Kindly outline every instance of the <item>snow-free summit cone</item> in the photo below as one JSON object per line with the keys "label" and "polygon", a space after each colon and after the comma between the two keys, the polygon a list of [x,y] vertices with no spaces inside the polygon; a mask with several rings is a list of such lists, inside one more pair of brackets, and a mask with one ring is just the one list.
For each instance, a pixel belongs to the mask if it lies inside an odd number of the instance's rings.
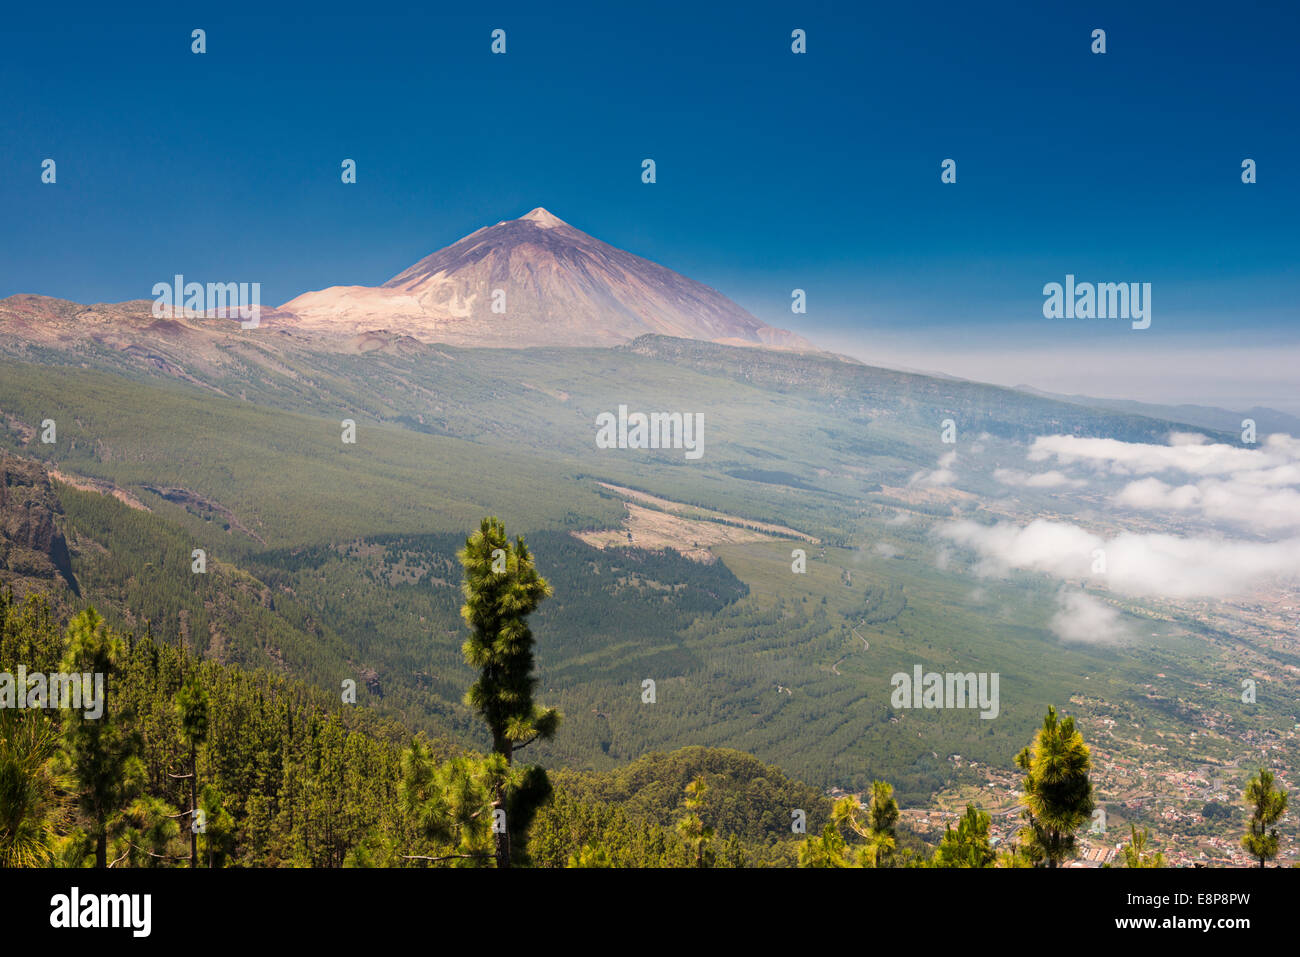
{"label": "snow-free summit cone", "polygon": [[812,351],[813,345],[791,333],[770,327],[715,290],[664,267],[593,238],[540,206],[517,218],[485,227],[426,257],[378,287],[338,286],[298,296],[280,308],[295,315],[304,329],[348,335],[382,329],[424,340],[471,346],[613,346],[648,333],[737,344]]}

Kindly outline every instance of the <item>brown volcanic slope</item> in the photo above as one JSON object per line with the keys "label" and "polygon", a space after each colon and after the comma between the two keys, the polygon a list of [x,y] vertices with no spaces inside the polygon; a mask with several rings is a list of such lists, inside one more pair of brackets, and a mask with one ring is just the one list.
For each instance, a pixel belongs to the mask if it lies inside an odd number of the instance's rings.
{"label": "brown volcanic slope", "polygon": [[63,512],[45,470],[39,463],[0,453],[0,571],[19,595],[33,587],[40,591],[59,577],[75,589],[67,544],[55,521]]}
{"label": "brown volcanic slope", "polygon": [[[295,315],[302,330],[350,336],[379,329],[425,341],[471,346],[613,346],[647,333],[736,344],[812,351],[816,347],[794,334],[768,326],[713,289],[659,265],[601,242],[569,225],[540,207],[521,218],[483,228],[422,260],[379,287],[341,286],[304,294],[281,306],[279,312]],[[505,314],[491,311],[496,289],[505,290]]]}

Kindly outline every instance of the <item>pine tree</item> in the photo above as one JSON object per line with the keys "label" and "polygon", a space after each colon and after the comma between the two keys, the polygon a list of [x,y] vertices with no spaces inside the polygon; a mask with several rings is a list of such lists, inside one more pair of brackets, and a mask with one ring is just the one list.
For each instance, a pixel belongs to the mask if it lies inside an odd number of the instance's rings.
{"label": "pine tree", "polygon": [[0,708],[0,868],[48,866],[54,852],[58,830],[67,818],[66,786],[57,769],[59,734],[53,721],[41,712],[23,712]]}
{"label": "pine tree", "polygon": [[[536,740],[552,738],[562,717],[555,709],[543,709],[534,702],[533,637],[526,619],[552,590],[538,573],[522,536],[512,545],[507,538],[502,521],[488,516],[458,554],[464,569],[463,593],[466,600],[461,613],[471,632],[462,649],[467,663],[480,671],[465,700],[485,720],[492,738],[492,750],[510,766],[514,753]],[[536,804],[524,798],[550,790],[533,774],[524,793],[511,793],[509,775],[500,775],[491,796],[497,866],[511,866],[511,832],[523,837],[523,826],[536,810]],[[500,826],[500,811],[504,813],[507,826]]]}
{"label": "pine tree", "polygon": [[234,821],[226,806],[226,796],[212,784],[205,784],[202,790],[197,808],[202,811],[204,824],[200,837],[209,868],[223,868],[235,851],[235,836]]}
{"label": "pine tree", "polygon": [[833,822],[828,821],[820,837],[810,836],[801,843],[799,851],[799,866],[805,868],[844,868],[849,866],[847,846],[839,829]]}
{"label": "pine tree", "polygon": [[[21,710],[0,706],[0,867],[47,866],[55,855],[59,832],[68,821],[70,784],[60,774],[58,756],[60,736],[56,712],[45,709]],[[51,616],[49,604],[43,597],[33,594],[17,605],[9,588],[0,588],[0,672],[12,674],[21,662],[31,673],[57,670],[63,638]],[[27,694],[26,689],[14,689],[17,695]]]}
{"label": "pine tree", "polygon": [[1031,858],[1046,860],[1046,866],[1053,868],[1076,852],[1076,831],[1090,815],[1095,806],[1090,778],[1090,753],[1071,716],[1059,721],[1054,707],[1049,707],[1042,728],[1038,731],[1032,744],[1017,755],[1016,764],[1027,774],[1024,780],[1026,829],[1021,834]]}
{"label": "pine tree", "polygon": [[[103,714],[96,718],[89,717],[84,710],[72,709],[65,713],[62,740],[68,771],[75,781],[79,808],[89,817],[88,837],[94,842],[96,867],[107,867],[107,847],[114,816],[127,807],[144,785],[144,768],[139,756],[141,739],[130,727],[129,715],[116,714],[105,700]],[[101,617],[92,609],[87,609],[70,622],[67,633],[68,645],[62,668],[65,673],[103,675],[106,699],[123,654],[122,641],[111,633]]]}
{"label": "pine tree", "polygon": [[568,858],[567,866],[571,868],[609,868],[614,867],[608,852],[602,844],[588,842]]}
{"label": "pine tree", "polygon": [[1249,780],[1243,795],[1244,802],[1251,813],[1248,833],[1243,837],[1242,846],[1253,856],[1259,860],[1259,867],[1265,867],[1267,861],[1276,857],[1279,851],[1280,835],[1274,826],[1287,811],[1287,791],[1276,789],[1274,776],[1271,771],[1261,768],[1258,773]]}
{"label": "pine tree", "polygon": [[872,781],[871,797],[866,810],[866,822],[858,820],[863,807],[855,797],[846,797],[837,802],[832,811],[832,821],[839,825],[844,823],[867,841],[859,852],[859,864],[864,867],[889,867],[894,865],[897,846],[896,826],[899,816],[899,807],[893,796],[892,786],[883,781]]}
{"label": "pine tree", "polygon": [[1037,866],[1037,860],[1024,852],[1023,848],[1012,845],[998,853],[995,867],[1006,869],[1031,868]]}
{"label": "pine tree", "polygon": [[411,822],[416,837],[425,843],[423,848],[434,853],[406,855],[406,859],[440,863],[446,861],[474,864],[492,858],[494,812],[491,799],[509,770],[500,754],[486,758],[456,757],[439,766],[433,761],[427,742],[419,735],[403,756],[400,804],[404,817]]}
{"label": "pine tree", "polygon": [[112,849],[114,856],[111,866],[118,866],[154,868],[164,866],[170,862],[184,859],[184,855],[178,856],[167,852],[179,834],[177,815],[173,815],[171,806],[159,799],[148,796],[140,796],[120,814]]}
{"label": "pine tree", "polygon": [[688,784],[685,789],[686,793],[685,806],[687,813],[678,823],[678,831],[691,852],[692,866],[699,868],[711,867],[714,860],[711,844],[714,830],[705,824],[699,814],[704,805],[704,796],[707,791],[707,787],[703,777],[699,776]]}
{"label": "pine tree", "polygon": [[982,868],[992,866],[997,856],[990,844],[989,836],[991,821],[990,815],[968,804],[964,815],[959,821],[955,830],[949,825],[934,856],[934,866],[948,868]]}
{"label": "pine tree", "polygon": [[208,696],[197,675],[191,675],[182,686],[176,698],[176,708],[180,723],[182,741],[188,749],[188,772],[183,775],[172,775],[178,779],[189,779],[189,813],[182,816],[190,832],[190,867],[198,867],[198,837],[201,828],[207,827],[207,822],[199,812],[197,776],[197,749],[206,741],[208,730]]}
{"label": "pine tree", "polygon": [[1165,866],[1165,859],[1162,852],[1148,853],[1147,847],[1149,839],[1149,832],[1145,830],[1138,832],[1135,825],[1130,824],[1130,842],[1122,848],[1125,861],[1125,866],[1129,868],[1161,868]]}
{"label": "pine tree", "polygon": [[869,809],[869,817],[870,827],[873,832],[885,834],[892,838],[896,837],[896,826],[899,816],[899,807],[893,796],[893,787],[885,781],[873,781],[872,786],[872,793]]}

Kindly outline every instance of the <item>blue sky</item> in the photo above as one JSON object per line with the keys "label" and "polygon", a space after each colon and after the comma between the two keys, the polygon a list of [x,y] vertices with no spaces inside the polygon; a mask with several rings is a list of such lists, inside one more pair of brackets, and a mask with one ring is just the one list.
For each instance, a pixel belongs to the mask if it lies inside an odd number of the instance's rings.
{"label": "blue sky", "polygon": [[[1300,18],[1295,4],[1005,4],[993,10],[932,4],[516,4],[474,13],[371,3],[277,15],[270,4],[17,9],[0,35],[0,296],[27,291],[87,302],[146,298],[153,284],[178,272],[197,279],[261,281],[266,303],[334,284],[376,284],[474,229],[542,206],[591,234],[715,286],[762,318],[866,358],[1046,388],[1158,399],[1233,401],[1298,407],[1289,377],[1268,364],[1300,344],[1300,75],[1294,65]],[[1153,326],[1043,319],[1041,287],[1069,272],[1083,280],[1152,282]],[[1226,348],[1240,351],[1241,374],[1210,388]],[[808,290],[808,315],[790,315],[790,289]],[[342,185],[338,166],[345,157],[358,161],[358,184]],[[490,31],[507,29],[508,54],[490,55]],[[790,31],[806,29],[809,53],[790,53]],[[57,160],[58,184],[40,183],[40,161]],[[190,54],[192,28],[207,30],[207,54]],[[957,184],[940,184],[940,161],[957,160]],[[1257,160],[1259,183],[1241,184],[1240,162]],[[1092,29],[1107,30],[1107,54],[1090,53]],[[658,183],[640,182],[644,157],[657,160]],[[1059,377],[1046,372],[1050,355],[1061,357]]]}

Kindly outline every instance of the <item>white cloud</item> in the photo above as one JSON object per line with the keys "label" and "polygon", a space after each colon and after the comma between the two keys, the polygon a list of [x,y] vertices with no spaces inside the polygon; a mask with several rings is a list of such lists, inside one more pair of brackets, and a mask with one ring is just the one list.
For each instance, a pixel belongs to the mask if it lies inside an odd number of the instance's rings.
{"label": "white cloud", "polygon": [[1293,488],[1272,488],[1247,475],[1226,480],[1206,479],[1194,485],[1190,484],[1174,487],[1153,478],[1137,480],[1126,485],[1113,499],[1117,504],[1147,510],[1194,511],[1213,521],[1238,524],[1264,533],[1283,529],[1300,528],[1300,490]]}
{"label": "white cloud", "polygon": [[1195,486],[1187,485],[1176,487],[1167,484],[1156,478],[1152,477],[1133,481],[1126,486],[1112,498],[1118,504],[1140,509],[1161,509],[1184,510],[1195,508],[1201,495]]}
{"label": "white cloud", "polygon": [[1055,488],[1064,487],[1079,488],[1087,485],[1086,480],[1072,478],[1059,471],[1055,470],[1034,474],[1010,469],[999,468],[994,471],[993,476],[1000,483],[1013,486],[1033,488]]}
{"label": "white cloud", "polygon": [[[1210,442],[1200,434],[1172,433],[1167,445],[1059,435],[1036,437],[1028,455],[1029,461],[1082,465],[1104,475],[1137,476],[1112,497],[1116,505],[1147,511],[1172,511],[1202,518],[1210,523],[1235,525],[1263,534],[1300,528],[1300,440],[1284,434],[1273,434],[1257,449]],[[1000,470],[994,474],[999,481],[1031,487],[1032,482],[1059,482],[1052,470],[1029,478],[1025,473]],[[1155,474],[1184,476],[1179,485],[1157,478]]]}
{"label": "white cloud", "polygon": [[934,470],[922,470],[912,474],[908,485],[926,487],[935,487],[952,485],[956,477],[952,467],[955,463],[957,455],[955,451],[951,451],[939,456],[938,467]]}
{"label": "white cloud", "polygon": [[1074,643],[1109,644],[1133,637],[1135,632],[1124,619],[1121,612],[1092,595],[1076,590],[1062,588],[1057,595],[1058,610],[1049,623],[1051,630],[1064,641]]}
{"label": "white cloud", "polygon": [[1172,445],[1133,443],[1107,438],[1086,438],[1066,435],[1040,436],[1032,443],[1028,456],[1031,461],[1048,461],[1054,458],[1063,464],[1082,463],[1119,475],[1143,475],[1175,470],[1194,476],[1226,475],[1292,465],[1300,461],[1300,440],[1281,434],[1272,434],[1260,448],[1245,448],[1219,443],[1187,441],[1187,435],[1174,433]]}
{"label": "white cloud", "polygon": [[[1247,592],[1271,578],[1300,576],[1300,537],[1274,542],[1246,542],[1214,537],[1181,537],[1164,534],[1120,533],[1109,540],[1073,525],[1039,519],[1023,527],[1004,522],[988,527],[969,521],[959,521],[941,531],[942,536],[975,552],[981,558],[975,569],[985,575],[1005,574],[1013,569],[1037,571],[1062,579],[1091,581],[1130,596],[1183,598],[1196,597],[1222,597]],[[1104,559],[1104,572],[1096,571],[1098,549]]]}

